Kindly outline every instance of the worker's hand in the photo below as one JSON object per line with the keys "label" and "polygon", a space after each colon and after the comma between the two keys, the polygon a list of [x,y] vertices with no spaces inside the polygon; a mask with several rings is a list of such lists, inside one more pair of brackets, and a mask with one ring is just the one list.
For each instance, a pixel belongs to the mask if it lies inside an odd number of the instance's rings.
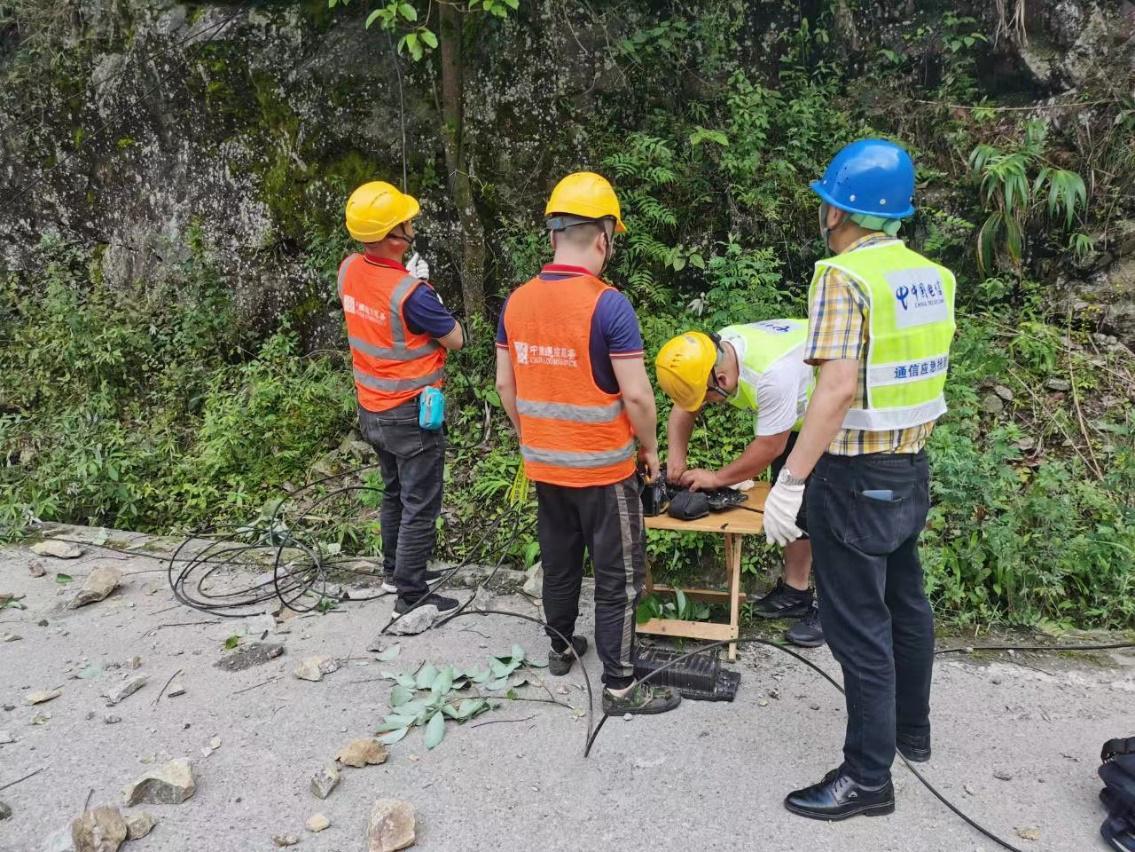
{"label": "worker's hand", "polygon": [[784,546],[801,537],[802,532],[795,523],[803,501],[805,488],[804,484],[794,485],[777,482],[769,493],[764,509],[764,531],[769,542]]}
{"label": "worker's hand", "polygon": [[419,279],[428,281],[430,270],[426,261],[415,251],[411,256],[407,264],[407,270],[410,274]]}
{"label": "worker's hand", "polygon": [[682,475],[687,471],[687,465],[685,459],[680,459],[672,457],[667,459],[667,469],[666,473],[668,482],[676,484],[680,482]]}
{"label": "worker's hand", "polygon": [[660,464],[657,450],[652,451],[648,451],[640,447],[638,453],[639,464],[643,467],[645,467],[648,481],[656,481],[660,475]]}
{"label": "worker's hand", "polygon": [[678,481],[684,487],[692,491],[711,491],[723,486],[716,472],[705,469],[692,469],[684,472]]}

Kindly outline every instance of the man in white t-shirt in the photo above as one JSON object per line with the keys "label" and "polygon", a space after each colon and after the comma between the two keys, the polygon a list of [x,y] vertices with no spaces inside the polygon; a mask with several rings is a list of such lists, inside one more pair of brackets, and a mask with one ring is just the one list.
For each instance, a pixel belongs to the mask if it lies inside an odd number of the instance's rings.
{"label": "man in white t-shirt", "polygon": [[[694,490],[710,490],[733,485],[761,475],[770,465],[774,482],[794,445],[813,385],[813,369],[802,360],[808,322],[787,318],[726,327],[715,335],[692,331],[676,336],[663,346],[656,359],[658,382],[674,403],[668,420],[668,448],[666,474],[670,482]],[[785,572],[772,591],[754,603],[753,614],[768,618],[801,618],[786,634],[789,641],[805,647],[816,647],[824,642],[813,592],[809,584],[811,569],[811,546],[806,536],[784,547]],[[687,450],[697,415],[704,405],[726,403],[754,414],[755,436],[738,458],[718,470],[687,467]],[[802,510],[797,525],[806,530],[806,519]]]}

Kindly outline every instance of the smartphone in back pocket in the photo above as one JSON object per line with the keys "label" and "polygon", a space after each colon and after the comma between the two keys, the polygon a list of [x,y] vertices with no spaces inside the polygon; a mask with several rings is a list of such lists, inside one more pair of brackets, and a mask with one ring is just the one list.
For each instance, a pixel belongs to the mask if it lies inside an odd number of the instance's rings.
{"label": "smartphone in back pocket", "polygon": [[894,492],[888,489],[886,490],[868,490],[861,492],[862,496],[866,497],[866,498],[883,502],[894,502]]}

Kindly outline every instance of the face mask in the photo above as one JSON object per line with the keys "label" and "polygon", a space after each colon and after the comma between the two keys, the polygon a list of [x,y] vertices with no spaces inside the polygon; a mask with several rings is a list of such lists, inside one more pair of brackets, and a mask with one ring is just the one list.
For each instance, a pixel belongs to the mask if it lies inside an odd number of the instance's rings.
{"label": "face mask", "polygon": [[612,234],[606,230],[606,226],[604,223],[604,235],[605,241],[604,254],[604,258],[602,266],[600,270],[600,277],[604,273],[613,256],[613,243]]}
{"label": "face mask", "polygon": [[404,230],[397,233],[391,232],[388,237],[401,240],[406,243],[407,251],[411,250],[414,244],[414,237],[406,237]]}
{"label": "face mask", "polygon": [[821,202],[818,215],[820,234],[826,249],[830,251],[830,236],[831,230],[826,226],[828,212],[829,208],[827,203]]}

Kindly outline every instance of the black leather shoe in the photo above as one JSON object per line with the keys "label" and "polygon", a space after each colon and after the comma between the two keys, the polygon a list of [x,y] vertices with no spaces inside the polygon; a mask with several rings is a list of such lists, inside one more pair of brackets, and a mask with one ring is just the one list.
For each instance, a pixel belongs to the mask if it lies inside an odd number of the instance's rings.
{"label": "black leather shoe", "polygon": [[905,735],[899,734],[896,738],[896,747],[901,755],[911,762],[923,763],[929,761],[931,756],[931,744],[929,735]]}
{"label": "black leather shoe", "polygon": [[812,819],[836,821],[859,815],[875,816],[889,814],[894,811],[894,789],[891,780],[877,790],[867,790],[848,776],[836,769],[827,773],[820,783],[793,792],[785,798],[785,807],[791,812]]}

